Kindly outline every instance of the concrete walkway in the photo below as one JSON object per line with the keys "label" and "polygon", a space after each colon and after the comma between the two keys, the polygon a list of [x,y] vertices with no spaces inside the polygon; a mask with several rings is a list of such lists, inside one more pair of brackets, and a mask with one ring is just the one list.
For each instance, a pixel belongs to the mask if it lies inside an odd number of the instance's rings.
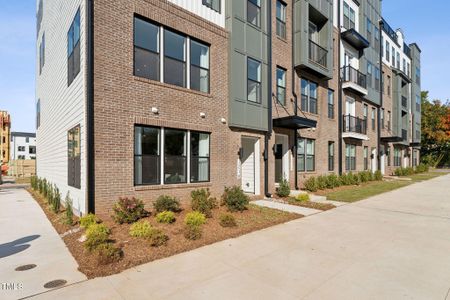
{"label": "concrete walkway", "polygon": [[[85,275],[77,271],[78,265],[53,227],[35,200],[23,189],[1,189],[0,195],[0,299],[16,299],[47,291],[43,286],[47,282],[58,279],[66,280],[69,284],[85,280]],[[36,264],[35,268],[25,271],[15,271],[16,268],[27,264]]]}
{"label": "concrete walkway", "polygon": [[323,212],[320,210],[314,209],[297,206],[269,200],[256,200],[258,201],[253,201],[250,203],[260,206],[279,210],[287,212],[299,214],[305,216],[309,216],[318,213]]}
{"label": "concrete walkway", "polygon": [[131,269],[117,275],[87,281],[39,295],[38,299],[288,299],[445,299],[450,287],[450,175],[416,184],[359,202],[342,206],[335,209],[236,238],[228,240]]}

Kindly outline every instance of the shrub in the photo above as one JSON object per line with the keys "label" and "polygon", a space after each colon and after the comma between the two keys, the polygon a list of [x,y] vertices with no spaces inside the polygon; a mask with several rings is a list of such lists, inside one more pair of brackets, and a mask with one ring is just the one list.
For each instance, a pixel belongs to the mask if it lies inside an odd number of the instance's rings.
{"label": "shrub", "polygon": [[206,223],[206,216],[202,213],[195,211],[187,214],[185,218],[185,224],[189,226],[200,226]]}
{"label": "shrub", "polygon": [[315,177],[310,177],[304,182],[304,186],[306,190],[312,192],[316,192],[318,190],[318,186],[317,181]]}
{"label": "shrub", "polygon": [[72,205],[73,203],[69,193],[68,191],[67,194],[65,198],[65,218],[64,222],[68,225],[72,226],[73,224],[73,210]]}
{"label": "shrub", "polygon": [[229,211],[233,212],[238,211],[244,211],[249,203],[249,198],[243,191],[240,186],[234,186],[230,188],[226,187],[225,188],[225,189],[221,199],[222,201],[222,205],[226,205]]}
{"label": "shrub", "polygon": [[289,196],[291,191],[290,188],[289,182],[285,179],[282,179],[279,185],[279,186],[276,191],[278,196],[284,198]]}
{"label": "shrub", "polygon": [[327,188],[327,177],[322,175],[317,177],[317,187],[319,190],[323,190]]}
{"label": "shrub", "polygon": [[165,223],[167,224],[175,222],[175,214],[171,211],[163,211],[165,212],[158,213],[156,216],[156,218],[157,222],[161,223]]}
{"label": "shrub", "polygon": [[309,194],[299,194],[295,199],[297,200],[295,201],[304,202],[310,201],[310,197]]}
{"label": "shrub", "polygon": [[96,251],[98,256],[97,258],[97,262],[102,265],[104,265],[112,263],[120,260],[123,256],[123,252],[121,248],[115,246],[111,243],[104,243],[97,246]]}
{"label": "shrub", "polygon": [[48,184],[46,179],[43,179],[42,186],[43,184],[42,191],[43,195],[46,199],[47,198],[48,192]]}
{"label": "shrub", "polygon": [[211,196],[209,189],[199,189],[191,192],[191,199],[192,197],[191,204],[192,210],[201,212],[202,213],[208,218],[212,217],[212,209],[216,208],[217,206],[217,200]]}
{"label": "shrub", "polygon": [[149,242],[150,240],[150,245],[154,247],[165,245],[169,239],[169,238],[162,230],[154,228],[151,228],[150,233],[148,237]]}
{"label": "shrub", "polygon": [[230,214],[222,214],[221,216],[220,214],[220,219],[219,224],[223,227],[233,227],[237,226],[237,224],[234,216]]}
{"label": "shrub", "polygon": [[48,184],[48,186],[46,192],[46,199],[48,204],[52,207],[53,207],[54,199],[54,189],[52,184]]}
{"label": "shrub", "polygon": [[32,188],[35,192],[38,188],[38,184],[37,177],[35,176],[31,176],[30,180],[32,181],[30,183]]}
{"label": "shrub", "polygon": [[144,208],[144,203],[140,200],[136,198],[128,198],[119,198],[119,201],[115,204],[113,208],[114,214],[112,217],[114,221],[120,224],[127,223],[129,224],[135,222],[140,219],[147,216],[148,212]]}
{"label": "shrub", "polygon": [[383,176],[380,170],[377,170],[374,174],[375,180],[377,181],[381,181],[383,180]]}
{"label": "shrub", "polygon": [[351,175],[351,179],[352,185],[359,185],[360,183],[359,177],[357,173],[352,173]]}
{"label": "shrub", "polygon": [[331,174],[327,176],[327,184],[326,184],[328,189],[332,189],[340,186],[340,184],[338,176],[335,174]]}
{"label": "shrub", "polygon": [[141,220],[139,221],[134,223],[130,226],[129,235],[133,237],[144,238],[148,238],[150,235],[152,228],[151,224],[147,221],[145,220]]}
{"label": "shrub", "polygon": [[166,196],[167,195],[162,195],[157,198],[157,199],[153,205],[155,210],[159,213],[165,211],[179,212],[181,210],[179,201],[174,197]]}
{"label": "shrub", "polygon": [[81,217],[79,221],[82,228],[87,229],[91,226],[98,223],[97,217],[93,214],[90,213],[86,215]]}
{"label": "shrub", "polygon": [[90,251],[94,250],[99,246],[104,243],[108,242],[109,237],[110,233],[110,230],[106,225],[102,224],[94,224],[90,226],[89,226],[86,231],[86,236],[85,247]]}
{"label": "shrub", "polygon": [[41,193],[42,195],[43,191],[43,180],[40,178],[38,178],[38,187],[39,193]]}
{"label": "shrub", "polygon": [[196,240],[201,238],[202,234],[202,230],[200,226],[185,226],[184,233],[185,238],[186,238],[190,240]]}
{"label": "shrub", "polygon": [[428,172],[429,170],[429,166],[426,164],[420,163],[422,164],[419,164],[416,168],[415,172],[417,173],[421,173]]}
{"label": "shrub", "polygon": [[52,197],[51,208],[54,213],[58,213],[60,211],[61,201],[61,195],[58,188],[55,186],[54,190],[52,187],[52,193],[51,191]]}

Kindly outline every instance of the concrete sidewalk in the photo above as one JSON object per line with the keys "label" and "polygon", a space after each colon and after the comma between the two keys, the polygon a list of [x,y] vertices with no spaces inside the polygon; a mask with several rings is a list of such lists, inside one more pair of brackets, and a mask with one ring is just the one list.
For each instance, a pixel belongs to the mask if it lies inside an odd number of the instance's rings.
{"label": "concrete sidewalk", "polygon": [[[47,291],[43,286],[47,282],[58,279],[66,280],[69,284],[85,280],[86,276],[77,270],[78,265],[53,227],[39,206],[25,189],[1,189],[0,195],[0,281],[2,285],[0,291],[0,299],[16,299]],[[25,271],[15,271],[16,268],[27,264],[36,264],[35,268]]]}
{"label": "concrete sidewalk", "polygon": [[416,184],[359,202],[236,238],[228,240],[131,269],[116,275],[87,281],[39,295],[38,299],[267,299],[445,299],[450,287],[450,174],[436,179]]}

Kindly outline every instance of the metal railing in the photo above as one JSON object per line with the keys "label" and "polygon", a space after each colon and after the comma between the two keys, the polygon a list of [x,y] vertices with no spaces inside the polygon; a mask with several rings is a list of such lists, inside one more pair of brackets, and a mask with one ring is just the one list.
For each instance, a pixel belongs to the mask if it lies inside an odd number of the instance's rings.
{"label": "metal railing", "polygon": [[366,75],[362,73],[358,70],[350,66],[346,66],[341,69],[342,77],[344,82],[351,82],[356,84],[365,89],[367,89],[367,79]]}
{"label": "metal railing", "polygon": [[350,132],[363,134],[367,134],[367,121],[366,119],[362,119],[354,116],[349,115],[345,115],[344,114],[343,119],[344,124],[343,129],[344,132]]}
{"label": "metal railing", "polygon": [[327,56],[328,52],[327,50],[311,40],[309,42],[309,59],[314,62],[326,68],[327,68]]}

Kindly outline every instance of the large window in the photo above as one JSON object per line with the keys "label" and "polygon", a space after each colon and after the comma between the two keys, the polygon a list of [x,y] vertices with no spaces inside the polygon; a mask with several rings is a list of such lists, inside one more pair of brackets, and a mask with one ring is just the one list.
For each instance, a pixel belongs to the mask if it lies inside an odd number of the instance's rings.
{"label": "large window", "polygon": [[386,44],[385,47],[385,57],[388,62],[390,61],[390,44],[386,39],[385,44]]}
{"label": "large window", "polygon": [[297,169],[300,172],[310,172],[315,170],[315,140],[309,139],[300,138],[298,139],[297,156],[298,160]]}
{"label": "large window", "polygon": [[180,130],[174,129],[164,129],[164,183],[187,183],[187,131]]}
{"label": "large window", "polygon": [[367,23],[366,22],[367,26],[367,39],[371,44],[372,42],[372,24],[369,18],[366,19]]}
{"label": "large window", "polygon": [[364,170],[368,170],[369,162],[369,151],[367,146],[365,146],[364,149],[364,154],[363,152],[364,158]]}
{"label": "large window", "polygon": [[182,87],[186,87],[186,37],[166,29],[164,31],[164,82],[170,84],[176,85]]}
{"label": "large window", "polygon": [[209,47],[201,43],[191,40],[190,47],[190,85],[191,89],[197,90],[202,92],[209,93],[209,56]]}
{"label": "large window", "polygon": [[247,93],[248,97],[247,100],[253,102],[257,103],[261,103],[261,64],[260,62],[250,58],[247,58]]}
{"label": "large window", "polygon": [[283,69],[279,67],[277,69],[277,99],[280,104],[285,105],[286,105],[286,71]]}
{"label": "large window", "polygon": [[334,91],[332,90],[328,90],[328,118],[333,119],[334,119]]}
{"label": "large window", "polygon": [[261,25],[260,23],[261,21],[261,5],[260,0],[247,0],[247,21],[252,24],[258,27],[262,26]]}
{"label": "large window", "polygon": [[161,164],[160,159],[160,129],[152,127],[144,127],[136,126],[135,129],[134,162],[134,180],[136,185],[160,184],[160,168]]}
{"label": "large window", "polygon": [[352,171],[356,170],[356,145],[350,144],[346,144],[346,156],[345,167],[347,171]]}
{"label": "large window", "polygon": [[76,77],[80,71],[80,10],[78,10],[71,25],[69,30],[67,39],[68,45],[68,85],[70,85]]}
{"label": "large window", "polygon": [[191,157],[190,164],[190,174],[191,182],[206,182],[210,180],[209,176],[210,172],[210,135],[206,133],[196,132],[190,132],[190,153]]}
{"label": "large window", "polygon": [[372,88],[373,82],[373,66],[368,60],[367,65],[367,86],[371,88]]}
{"label": "large window", "polygon": [[302,79],[301,82],[301,107],[302,111],[311,113],[316,114],[318,113],[317,96],[317,90],[318,86],[316,83],[308,81],[309,80]]}
{"label": "large window", "polygon": [[401,165],[401,150],[399,148],[395,147],[394,148],[394,166],[396,167],[400,167]]}
{"label": "large window", "polygon": [[202,0],[202,4],[206,6],[219,13],[220,13],[220,4],[221,0]]}
{"label": "large window", "polygon": [[134,18],[134,75],[153,80],[160,80],[160,60],[159,27],[155,25],[138,18]]}
{"label": "large window", "polygon": [[45,64],[45,31],[42,36],[41,41],[39,48],[39,74],[43,73],[42,72],[42,70]]}
{"label": "large window", "polygon": [[343,11],[344,17],[344,28],[347,29],[355,29],[355,13],[354,9],[349,6],[347,2],[344,1],[344,7]]}
{"label": "large window", "polygon": [[277,0],[276,7],[276,32],[278,36],[285,39],[286,37],[286,4],[279,0]]}
{"label": "large window", "polygon": [[68,130],[68,185],[77,188],[81,188],[81,144],[80,146],[81,138],[81,134],[80,125]]}
{"label": "large window", "polygon": [[328,142],[328,171],[334,171],[334,162],[335,152],[334,147],[335,143],[333,142]]}

